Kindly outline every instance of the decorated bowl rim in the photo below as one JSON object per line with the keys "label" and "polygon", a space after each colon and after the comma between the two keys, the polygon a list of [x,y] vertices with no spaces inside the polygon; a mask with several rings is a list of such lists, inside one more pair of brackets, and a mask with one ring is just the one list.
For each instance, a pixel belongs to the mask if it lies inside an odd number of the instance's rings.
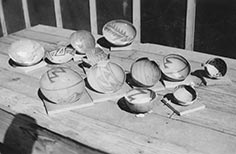
{"label": "decorated bowl rim", "polygon": [[[152,103],[157,97],[157,93],[156,95],[155,91],[152,90],[147,88],[140,88],[136,87],[138,88],[133,88],[127,92],[126,93],[124,96],[125,99],[128,103],[137,105],[140,104]],[[133,91],[134,90],[146,90],[150,91],[151,100],[147,102],[141,103],[134,103],[130,102],[128,98],[127,97],[127,96],[129,92]]]}
{"label": "decorated bowl rim", "polygon": [[132,37],[131,41],[123,43],[116,44],[112,41],[106,40],[113,44],[119,46],[123,46],[131,44],[134,40],[137,34],[137,31],[134,25],[132,25],[134,24],[126,20],[122,19],[115,19],[108,21],[102,28],[102,35],[107,39],[105,34],[104,31],[105,31],[105,27],[108,27],[106,26],[112,23],[119,22],[127,25],[131,27],[134,31],[134,35]]}
{"label": "decorated bowl rim", "polygon": [[[179,54],[171,53],[172,54],[165,55],[163,58],[163,62],[164,64],[164,60],[168,57],[171,56],[180,57],[182,61],[183,60],[186,64],[186,68],[187,67],[189,66],[189,70],[187,74],[187,77],[191,72],[191,66],[189,62],[186,58]],[[166,75],[166,74],[161,68],[162,74],[164,77],[166,79],[170,81],[178,81],[176,82],[180,81],[184,81],[185,79],[186,78],[182,79],[180,79],[169,77],[171,76]]]}

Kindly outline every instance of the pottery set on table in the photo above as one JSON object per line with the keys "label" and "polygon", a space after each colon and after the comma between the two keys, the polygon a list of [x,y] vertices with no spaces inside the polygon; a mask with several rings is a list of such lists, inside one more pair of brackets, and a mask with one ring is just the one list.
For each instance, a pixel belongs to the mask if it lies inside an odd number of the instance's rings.
{"label": "pottery set on table", "polygon": [[[109,61],[109,54],[100,47],[96,46],[95,38],[91,33],[85,30],[79,30],[71,34],[68,42],[60,42],[49,50],[45,51],[44,47],[36,41],[25,39],[19,40],[11,44],[9,51],[9,58],[22,67],[26,67],[34,65],[45,59],[49,60],[53,64],[57,64],[52,68],[43,74],[40,80],[40,90],[47,99],[53,103],[58,104],[72,103],[80,99],[85,87],[85,83],[80,74],[69,68],[62,67],[58,64],[66,63],[73,59],[74,55],[81,55],[87,58],[87,61],[91,66],[86,73],[87,80],[92,89],[100,93],[108,94],[117,92],[125,84],[127,75],[121,66],[113,62]],[[153,106],[153,102],[157,96],[155,92],[149,89],[161,80],[166,80],[172,82],[179,82],[184,81],[191,71],[189,62],[182,56],[178,54],[168,54],[163,59],[163,61],[159,66],[155,61],[145,57],[140,58],[133,62],[129,71],[132,80],[134,84],[132,89],[125,94],[124,99],[130,110],[136,113],[142,113],[149,112]],[[113,20],[104,25],[102,31],[105,39],[116,46],[125,46],[129,45],[134,41],[136,34],[136,29],[132,24],[124,20]],[[179,85],[174,89],[173,94],[179,105],[186,106],[191,104],[197,99],[197,94],[193,85],[189,84],[190,85]],[[226,73],[227,69],[226,63],[221,58],[214,58],[208,60],[204,65],[204,70],[209,78],[216,79],[223,77]]]}

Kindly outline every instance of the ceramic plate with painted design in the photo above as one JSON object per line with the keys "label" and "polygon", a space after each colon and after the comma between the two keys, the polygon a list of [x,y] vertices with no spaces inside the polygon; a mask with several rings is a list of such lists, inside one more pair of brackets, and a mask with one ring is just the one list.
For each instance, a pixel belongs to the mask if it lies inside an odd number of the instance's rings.
{"label": "ceramic plate with painted design", "polygon": [[46,58],[51,62],[57,64],[65,63],[71,60],[73,57],[75,53],[75,50],[72,48],[65,45],[66,46],[58,46],[51,49],[51,50],[46,52]]}
{"label": "ceramic plate with painted design", "polygon": [[113,20],[107,23],[103,26],[102,32],[107,41],[108,41],[113,44],[119,46],[124,46],[132,43],[136,35],[136,30],[132,23],[129,22],[125,20]]}
{"label": "ceramic plate with painted design", "polygon": [[191,70],[190,64],[189,63],[183,56],[176,54],[169,54],[163,58],[163,62],[160,66],[161,69],[164,77],[166,80],[173,81],[181,81],[185,80],[186,77],[190,74]]}

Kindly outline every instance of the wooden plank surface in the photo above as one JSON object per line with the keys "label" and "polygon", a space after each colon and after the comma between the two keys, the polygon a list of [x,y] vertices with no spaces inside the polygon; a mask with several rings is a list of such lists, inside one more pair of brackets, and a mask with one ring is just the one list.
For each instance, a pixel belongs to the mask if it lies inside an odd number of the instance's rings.
{"label": "wooden plank surface", "polygon": [[[111,153],[169,153],[235,153],[236,149],[235,145],[236,141],[236,106],[235,102],[236,98],[236,87],[235,85],[236,73],[235,69],[236,63],[234,59],[224,58],[229,66],[227,74],[232,83],[228,84],[216,84],[208,86],[203,86],[196,89],[199,96],[197,100],[207,106],[204,110],[181,116],[173,115],[171,110],[161,103],[161,99],[163,95],[172,91],[172,89],[163,89],[163,91],[158,91],[158,98],[155,103],[152,113],[147,114],[142,118],[138,118],[133,114],[127,111],[121,100],[111,100],[94,105],[90,107],[66,112],[50,117],[46,115],[43,104],[38,97],[37,93],[39,86],[39,80],[42,73],[46,71],[48,67],[29,74],[17,71],[8,66],[8,61],[7,48],[12,42],[21,38],[28,38],[36,40],[43,44],[54,44],[58,41],[63,40],[67,40],[73,31],[47,26],[39,25],[30,29],[24,30],[18,32],[0,39],[0,72],[1,70],[0,83],[1,103],[5,108],[5,110],[12,110],[18,113],[25,113],[36,119],[38,124],[44,127],[80,142],[84,143],[97,149]],[[162,61],[163,56],[170,53],[179,53],[188,59],[193,69],[194,70],[200,68],[202,62],[213,56],[196,52],[189,52],[184,50],[149,44],[134,44],[131,50],[121,50],[111,51],[111,60],[119,64],[128,72],[132,63],[138,58],[145,56],[155,59],[158,63]],[[67,65],[74,69],[78,69],[73,62]]]}
{"label": "wooden plank surface", "polygon": [[18,114],[14,114],[6,111],[0,108],[0,153],[5,154],[15,154],[19,153],[32,154],[52,153],[63,154],[82,154],[80,153],[87,154],[105,154],[105,153],[82,144],[77,142],[73,140],[52,132],[38,125],[35,119],[25,114],[20,113]]}
{"label": "wooden plank surface", "polygon": [[[24,113],[36,119],[38,124],[47,128],[51,130],[59,133],[74,139],[77,141],[110,153],[138,153],[143,152],[149,154],[157,152],[164,153],[188,153],[189,151],[184,148],[179,146],[154,137],[148,136],[143,135],[135,132],[106,123],[83,115],[70,112],[61,114],[50,118],[42,114],[37,114],[39,113],[34,106],[34,110],[28,106],[28,109],[24,109],[18,104],[19,108],[11,108],[20,113]],[[28,99],[24,100],[25,99],[21,98],[25,96],[13,93],[10,91],[6,91],[11,95],[17,95],[20,103],[29,103],[33,100]],[[191,149],[191,153],[202,153]],[[9,100],[10,103],[18,101],[16,100]],[[0,107],[8,111],[9,109],[5,107]],[[38,103],[37,100],[33,102]],[[0,92],[3,93],[3,91]]]}

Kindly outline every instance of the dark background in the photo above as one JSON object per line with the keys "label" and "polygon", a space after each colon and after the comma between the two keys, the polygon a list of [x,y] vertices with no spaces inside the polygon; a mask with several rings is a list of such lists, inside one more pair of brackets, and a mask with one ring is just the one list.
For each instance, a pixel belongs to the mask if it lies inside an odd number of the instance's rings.
{"label": "dark background", "polygon": [[[235,31],[236,23],[236,0],[197,0],[196,9],[195,42],[194,51],[210,53],[227,57],[236,58],[236,29]],[[185,23],[187,0],[141,0],[141,38],[143,43],[148,42],[180,48],[184,48],[185,38]],[[81,29],[90,30],[89,0],[61,0],[61,6],[63,23],[63,27],[65,28],[77,30]],[[114,19],[124,19],[132,22],[132,0],[97,0],[98,31],[101,35],[102,26],[107,22]],[[53,0],[28,0],[28,4],[31,23],[32,26],[39,24],[43,24],[56,26]],[[19,0],[2,0],[3,4],[7,27],[8,27],[8,32],[11,33],[25,28],[24,20],[21,1]]]}

